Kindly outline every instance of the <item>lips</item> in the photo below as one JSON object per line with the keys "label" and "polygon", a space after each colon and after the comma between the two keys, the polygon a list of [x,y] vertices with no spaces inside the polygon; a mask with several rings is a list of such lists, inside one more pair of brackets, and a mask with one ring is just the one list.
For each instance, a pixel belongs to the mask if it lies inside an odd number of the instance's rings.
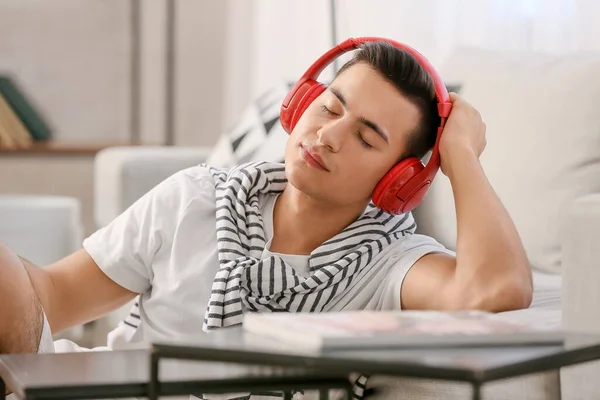
{"label": "lips", "polygon": [[325,171],[329,171],[323,159],[311,148],[302,144],[301,149],[302,155],[304,159],[309,165],[318,169],[321,169]]}

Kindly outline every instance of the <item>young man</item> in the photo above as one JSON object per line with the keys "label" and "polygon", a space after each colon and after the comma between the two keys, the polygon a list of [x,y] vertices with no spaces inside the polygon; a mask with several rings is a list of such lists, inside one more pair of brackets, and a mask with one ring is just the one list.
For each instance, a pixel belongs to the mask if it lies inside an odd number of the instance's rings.
{"label": "young man", "polygon": [[[43,269],[19,258],[6,247],[0,248],[0,352],[54,351],[50,334],[97,318],[141,294],[136,311],[109,336],[109,347],[118,348],[159,337],[182,337],[239,323],[244,310],[331,311],[365,309],[480,309],[494,312],[528,307],[533,294],[528,260],[512,221],[486,179],[478,159],[485,146],[485,126],[478,112],[458,96],[451,93],[453,107],[440,142],[441,168],[451,181],[457,209],[458,238],[456,255],[428,237],[414,234],[415,224],[410,214],[392,216],[374,208],[369,200],[379,180],[401,159],[408,156],[422,157],[434,144],[436,126],[435,95],[432,79],[411,55],[385,43],[364,44],[327,89],[311,103],[291,133],[286,150],[285,165],[255,163],[226,172],[205,166],[192,167],[167,178],[107,226],[86,239],[81,250]],[[66,350],[79,350],[73,345]]]}

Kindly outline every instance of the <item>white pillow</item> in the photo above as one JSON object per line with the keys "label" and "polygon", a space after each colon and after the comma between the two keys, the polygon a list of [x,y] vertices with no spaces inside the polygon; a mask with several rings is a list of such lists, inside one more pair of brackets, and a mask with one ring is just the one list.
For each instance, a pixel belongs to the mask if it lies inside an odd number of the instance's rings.
{"label": "white pillow", "polygon": [[288,135],[283,129],[280,123],[279,116],[280,106],[290,87],[285,81],[273,86],[252,102],[246,109],[231,131],[222,135],[213,149],[207,160],[208,164],[216,166],[229,167],[251,161],[262,161],[283,162]]}
{"label": "white pillow", "polygon": [[[559,274],[561,267],[558,217],[564,203],[587,194],[600,192],[600,125],[596,100],[600,94],[600,55],[585,55],[559,56],[517,53],[505,53],[463,48],[454,53],[441,73],[447,82],[461,82],[461,95],[478,109],[487,125],[488,145],[480,160],[490,181],[512,217],[523,241],[532,267]],[[415,212],[422,233],[431,235],[450,248],[456,248],[456,221],[453,197],[449,180],[440,173],[423,203]]]}

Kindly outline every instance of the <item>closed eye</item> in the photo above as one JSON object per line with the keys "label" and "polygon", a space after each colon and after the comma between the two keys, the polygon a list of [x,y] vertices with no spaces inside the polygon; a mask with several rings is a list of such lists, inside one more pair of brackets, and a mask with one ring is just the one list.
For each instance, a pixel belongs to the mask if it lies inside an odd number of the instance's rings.
{"label": "closed eye", "polygon": [[334,116],[335,116],[339,115],[335,113],[329,109],[326,105],[322,105],[322,112],[323,110],[326,114]]}
{"label": "closed eye", "polygon": [[356,133],[359,140],[361,144],[364,148],[369,149],[373,148],[373,146],[368,143],[363,137],[360,131],[357,131]]}

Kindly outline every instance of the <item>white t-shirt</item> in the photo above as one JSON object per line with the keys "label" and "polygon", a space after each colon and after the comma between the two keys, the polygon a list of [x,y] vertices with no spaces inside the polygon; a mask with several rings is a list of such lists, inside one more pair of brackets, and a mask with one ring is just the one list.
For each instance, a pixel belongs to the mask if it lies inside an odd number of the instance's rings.
{"label": "white t-shirt", "polygon": [[[219,266],[217,250],[216,223],[216,205],[214,181],[207,168],[198,166],[178,172],[165,180],[141,198],[107,226],[94,233],[83,242],[83,246],[105,274],[119,285],[142,295],[139,305],[140,326],[132,337],[131,329],[117,328],[109,335],[108,347],[113,348],[125,348],[134,343],[145,344],[158,338],[187,337],[203,333],[202,325],[214,278]],[[425,254],[436,252],[454,254],[430,237],[415,234],[403,237],[379,253],[372,261],[375,265],[370,279],[364,279],[336,298],[333,310],[385,310],[400,309],[400,291],[404,277],[413,264]],[[271,253],[268,248],[273,234],[272,218],[276,195],[264,195],[260,199],[267,241],[263,255],[266,259]],[[309,274],[308,256],[278,254],[291,266],[304,275]]]}

